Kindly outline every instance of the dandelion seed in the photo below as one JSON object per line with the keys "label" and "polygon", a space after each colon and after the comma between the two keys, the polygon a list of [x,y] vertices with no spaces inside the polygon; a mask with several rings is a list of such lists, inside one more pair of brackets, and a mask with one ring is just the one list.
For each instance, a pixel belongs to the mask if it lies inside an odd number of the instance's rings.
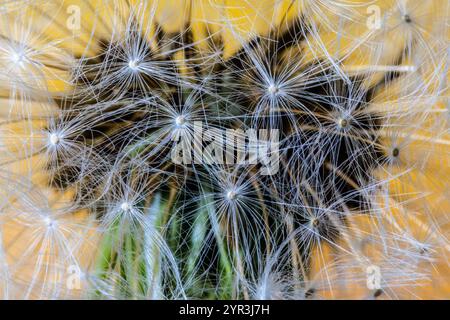
{"label": "dandelion seed", "polygon": [[13,52],[11,55],[10,60],[13,64],[13,65],[23,68],[25,63],[26,63],[27,59],[24,53],[20,52]]}
{"label": "dandelion seed", "polygon": [[411,15],[406,14],[403,16],[403,20],[407,23],[411,23],[412,21],[411,17],[409,16]]}
{"label": "dandelion seed", "polygon": [[401,151],[397,148],[394,148],[392,151],[392,156],[396,158],[399,156],[400,152]]}
{"label": "dandelion seed", "polygon": [[237,196],[237,194],[235,190],[229,190],[226,194],[226,198],[231,201],[231,200],[235,200]]}
{"label": "dandelion seed", "polygon": [[377,290],[373,293],[373,297],[376,298],[377,298],[383,294],[383,290],[379,289]]}
{"label": "dandelion seed", "polygon": [[59,144],[61,140],[61,138],[58,134],[54,133],[51,133],[49,136],[49,141],[52,146],[55,146]]}
{"label": "dandelion seed", "polygon": [[279,87],[277,86],[278,85],[272,84],[268,86],[267,90],[270,95],[274,96],[278,94],[279,92]]}
{"label": "dandelion seed", "polygon": [[127,212],[132,209],[131,208],[132,206],[127,202],[123,202],[120,206],[121,210],[125,212]]}
{"label": "dandelion seed", "polygon": [[54,229],[56,226],[57,224],[58,223],[49,217],[45,217],[44,219],[44,223],[47,228],[50,229]]}
{"label": "dandelion seed", "polygon": [[311,227],[316,228],[318,228],[320,223],[318,219],[316,218],[312,218],[310,222]]}
{"label": "dandelion seed", "polygon": [[315,293],[315,289],[313,288],[309,288],[305,293],[305,298],[307,299],[313,297]]}
{"label": "dandelion seed", "polygon": [[136,59],[131,59],[128,63],[128,67],[134,72],[138,71],[140,70],[139,61]]}
{"label": "dandelion seed", "polygon": [[349,124],[349,123],[348,119],[344,118],[340,118],[337,123],[338,123],[339,128],[344,129],[348,128]]}
{"label": "dandelion seed", "polygon": [[182,115],[180,115],[175,118],[175,124],[179,127],[181,127],[185,125],[186,121],[185,117]]}

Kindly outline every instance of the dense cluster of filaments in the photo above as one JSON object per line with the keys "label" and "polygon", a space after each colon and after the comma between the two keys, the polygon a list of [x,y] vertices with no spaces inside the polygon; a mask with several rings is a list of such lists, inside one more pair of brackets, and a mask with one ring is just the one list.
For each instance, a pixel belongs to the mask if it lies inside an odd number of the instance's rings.
{"label": "dense cluster of filaments", "polygon": [[[337,67],[324,60],[304,58],[309,50],[305,43],[307,29],[298,18],[285,27],[275,28],[267,34],[242,42],[241,48],[230,57],[223,57],[221,40],[213,34],[200,46],[193,41],[189,25],[181,33],[169,34],[156,24],[151,34],[136,21],[129,22],[126,33],[98,40],[98,55],[78,57],[72,71],[74,91],[56,99],[61,113],[48,125],[49,145],[54,151],[49,166],[52,185],[59,188],[75,187],[79,205],[95,209],[101,222],[111,225],[125,217],[136,227],[142,222],[157,193],[173,208],[171,216],[162,218],[163,227],[179,235],[167,243],[179,258],[182,273],[192,273],[192,264],[189,260],[189,241],[201,210],[208,212],[204,223],[207,234],[195,266],[195,281],[207,281],[215,291],[221,284],[220,273],[227,265],[223,259],[222,243],[213,230],[221,226],[229,258],[236,267],[241,279],[256,279],[261,261],[273,255],[273,248],[287,247],[282,272],[298,276],[299,281],[307,277],[309,260],[312,247],[323,241],[334,241],[345,222],[345,214],[369,210],[373,182],[372,172],[384,159],[376,136],[380,125],[377,115],[367,110],[377,86],[367,87],[363,79],[344,76]],[[201,122],[205,131],[220,132],[229,129],[275,129],[279,131],[279,168],[274,174],[260,175],[261,164],[240,164],[196,162],[180,164],[172,162],[171,153],[176,135],[194,135],[195,122]],[[291,238],[296,245],[284,245],[285,240]],[[207,292],[190,294],[204,296]]]}

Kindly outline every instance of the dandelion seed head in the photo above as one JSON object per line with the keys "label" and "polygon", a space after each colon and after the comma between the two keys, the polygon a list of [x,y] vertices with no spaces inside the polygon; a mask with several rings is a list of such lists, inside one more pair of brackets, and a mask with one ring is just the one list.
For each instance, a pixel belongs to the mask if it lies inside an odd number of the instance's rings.
{"label": "dandelion seed head", "polygon": [[[358,13],[366,4],[355,5],[339,0],[301,1],[299,16],[270,22],[262,33],[237,32],[229,18],[219,19],[227,31],[226,35],[194,26],[188,17],[178,29],[161,24],[167,17],[156,16],[155,1],[130,2],[123,11],[122,1],[107,1],[103,4],[112,8],[105,17],[95,4],[82,7],[94,14],[82,14],[95,20],[83,26],[83,32],[93,24],[91,36],[74,40],[76,54],[60,38],[40,49],[47,40],[35,26],[45,25],[52,18],[43,15],[38,23],[19,28],[23,34],[5,41],[8,45],[0,46],[1,62],[16,68],[29,69],[34,79],[36,69],[45,82],[56,79],[67,85],[68,89],[55,93],[44,86],[30,85],[29,93],[19,97],[17,90],[2,90],[2,101],[22,100],[20,117],[10,116],[6,122],[45,123],[31,139],[39,139],[37,154],[22,151],[20,159],[42,158],[50,191],[71,199],[55,202],[65,219],[39,213],[16,215],[24,226],[40,229],[33,247],[60,251],[66,260],[73,260],[86,236],[83,232],[71,232],[72,212],[87,211],[91,224],[78,222],[82,227],[111,242],[97,251],[117,260],[108,262],[102,270],[85,270],[100,277],[88,291],[110,298],[202,298],[224,293],[226,298],[299,299],[319,296],[325,288],[333,291],[341,283],[325,270],[326,285],[308,280],[317,278],[310,266],[325,242],[348,260],[333,259],[338,267],[350,267],[347,277],[354,283],[365,282],[365,266],[371,259],[359,243],[363,234],[372,246],[378,246],[383,278],[392,281],[383,285],[383,291],[424,278],[415,268],[415,263],[432,261],[429,255],[439,241],[421,244],[401,229],[422,212],[412,213],[389,201],[403,196],[384,188],[395,178],[378,179],[378,171],[400,169],[405,176],[411,169],[409,158],[415,156],[396,139],[406,126],[395,122],[407,116],[389,108],[401,100],[405,114],[418,115],[417,128],[424,123],[439,126],[438,120],[429,121],[431,107],[419,112],[412,102],[423,98],[433,106],[447,88],[447,84],[434,85],[435,80],[447,77],[436,49],[442,45],[437,32],[422,21],[420,9],[393,6],[378,28],[365,28],[366,18]],[[277,172],[266,177],[258,173],[266,160],[248,161],[236,153],[218,151],[219,138],[242,129],[266,132],[276,128],[279,140]],[[170,160],[172,143],[185,134],[194,141],[193,152],[184,154],[180,164]],[[49,102],[56,109],[54,118],[33,117],[26,106],[29,101],[38,105]],[[209,132],[201,137],[211,139],[195,147],[197,121]],[[371,61],[350,74],[343,66],[358,59]],[[374,222],[372,230],[359,230],[359,217]],[[423,55],[433,66],[431,74],[423,73],[426,68],[418,63]],[[268,136],[255,142],[258,154],[265,152]],[[364,31],[358,40],[346,29],[348,25]],[[230,33],[236,42],[236,50],[226,54]],[[28,194],[17,198],[28,199],[38,188],[24,183]],[[402,149],[402,166],[385,166],[400,156],[400,145]],[[36,267],[35,279],[47,265],[55,262],[50,260]],[[331,36],[333,53],[322,37],[324,31]],[[36,177],[34,166],[23,166],[30,174],[24,180]],[[401,223],[397,223],[391,206],[402,212]],[[206,40],[199,40],[198,30],[207,30]],[[204,144],[212,154],[196,154]],[[191,147],[189,141],[178,145],[183,152]],[[194,2],[188,16],[198,16]],[[217,164],[207,160],[228,156]],[[26,205],[29,210],[35,210],[31,199]],[[36,287],[34,278],[30,283],[30,292]],[[245,153],[252,148],[238,146]],[[127,273],[139,268],[139,275]],[[418,135],[407,137],[413,143]],[[435,144],[447,141],[441,136]],[[1,78],[12,78],[7,74],[0,74]]]}

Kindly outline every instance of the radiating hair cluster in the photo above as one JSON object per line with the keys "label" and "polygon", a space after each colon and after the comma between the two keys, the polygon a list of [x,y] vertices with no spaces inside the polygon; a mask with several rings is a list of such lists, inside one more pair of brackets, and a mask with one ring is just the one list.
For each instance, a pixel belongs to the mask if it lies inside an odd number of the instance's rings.
{"label": "radiating hair cluster", "polygon": [[0,3],[0,194],[3,199],[0,211],[0,291],[5,298],[182,299],[310,299],[343,297],[374,298],[420,297],[419,288],[430,284],[431,279],[448,279],[448,178],[449,169],[448,102],[448,26],[450,5],[444,1],[395,0],[359,2],[339,0],[193,1],[135,0],[67,1],[46,0],[39,3],[24,1]]}

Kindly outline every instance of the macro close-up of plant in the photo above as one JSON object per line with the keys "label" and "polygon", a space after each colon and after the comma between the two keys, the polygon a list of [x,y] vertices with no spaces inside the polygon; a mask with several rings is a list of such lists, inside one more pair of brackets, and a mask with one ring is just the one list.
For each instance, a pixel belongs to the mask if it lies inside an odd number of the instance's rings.
{"label": "macro close-up of plant", "polygon": [[340,299],[450,299],[450,143],[449,124],[450,2],[431,0],[0,0],[0,297],[4,299],[160,299],[267,300]]}

